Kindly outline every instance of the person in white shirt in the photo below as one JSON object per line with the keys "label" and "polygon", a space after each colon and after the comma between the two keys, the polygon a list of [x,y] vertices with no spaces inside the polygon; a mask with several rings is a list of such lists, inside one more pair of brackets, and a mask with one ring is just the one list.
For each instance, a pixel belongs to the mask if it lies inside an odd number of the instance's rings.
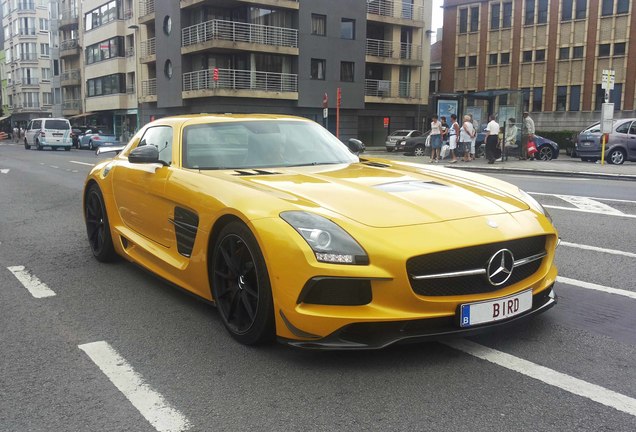
{"label": "person in white shirt", "polygon": [[475,135],[475,131],[469,115],[465,115],[463,118],[463,123],[460,132],[460,141],[459,150],[458,154],[463,155],[463,161],[465,162],[470,161],[470,148],[472,139]]}
{"label": "person in white shirt", "polygon": [[498,136],[500,129],[499,124],[495,120],[495,116],[490,114],[489,121],[486,128],[486,157],[488,161],[488,164],[494,164],[495,160],[495,151],[497,144],[498,140]]}
{"label": "person in white shirt", "polygon": [[430,139],[431,153],[431,162],[438,162],[440,155],[440,151],[442,144],[442,126],[438,119],[437,115],[433,115],[431,125]]}
{"label": "person in white shirt", "polygon": [[502,159],[507,153],[508,149],[517,149],[518,147],[517,140],[518,128],[515,123],[516,122],[515,118],[509,118],[507,123],[505,126],[505,132],[504,147],[502,150]]}
{"label": "person in white shirt", "polygon": [[457,161],[455,150],[457,146],[460,130],[459,126],[457,122],[457,117],[455,114],[451,114],[451,125],[449,133],[449,147],[452,159],[449,163],[456,163]]}

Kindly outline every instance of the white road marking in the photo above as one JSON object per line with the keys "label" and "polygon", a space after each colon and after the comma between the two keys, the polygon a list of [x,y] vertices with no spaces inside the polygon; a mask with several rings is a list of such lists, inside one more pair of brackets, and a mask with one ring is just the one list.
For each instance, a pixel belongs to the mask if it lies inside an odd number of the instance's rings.
{"label": "white road marking", "polygon": [[603,248],[587,245],[573,243],[562,241],[558,244],[561,246],[571,247],[576,248],[611,254],[624,256],[634,258],[636,258],[636,253],[629,252],[610,249]]}
{"label": "white road marking", "polygon": [[[541,179],[551,180],[549,179],[557,179],[560,181],[590,181],[594,179],[586,178],[565,178],[562,176],[551,176],[543,175],[542,174]],[[511,177],[526,178],[536,180],[538,176],[527,174],[528,175],[520,174],[506,174]],[[531,194],[533,193],[529,192],[527,192]]]}
{"label": "white road marking", "polygon": [[555,195],[559,198],[583,210],[593,211],[597,213],[602,213],[616,215],[620,215],[624,214],[624,213],[598,201],[586,197],[563,195]]}
{"label": "white road marking", "polygon": [[191,425],[187,418],[177,410],[171,407],[159,393],[151,388],[123,357],[105,341],[96,342],[78,345],[91,359],[132,404],[152,425],[157,431],[166,432],[188,431]]}
{"label": "white road marking", "polygon": [[464,339],[458,339],[445,342],[445,344],[455,349],[503,367],[517,372],[550,385],[626,413],[636,417],[636,400],[598,385],[587,382],[503,352],[492,349]]}
{"label": "white road marking", "polygon": [[584,209],[568,207],[548,205],[543,205],[543,207],[550,209],[554,209],[571,211],[589,213],[600,214],[608,216],[622,217],[631,218],[636,218],[636,215],[627,214],[621,213],[619,214],[602,212]]}
{"label": "white road marking", "polygon": [[0,169],[0,173],[4,174],[8,174],[10,170],[11,169]]}
{"label": "white road marking", "polygon": [[[608,201],[613,202],[628,203],[632,203],[636,204],[636,201],[632,200],[616,199],[610,198],[588,197],[584,197],[586,198],[598,201]],[[545,193],[535,192],[528,192],[529,194],[534,195],[544,196],[561,197],[561,195]]]}
{"label": "white road marking", "polygon": [[88,163],[77,161],[72,161],[72,160],[68,162],[76,164],[91,166],[94,166],[94,164]]}
{"label": "white road marking", "polygon": [[60,167],[56,166],[50,165],[48,166],[55,169],[58,169]]}
{"label": "white road marking", "polygon": [[636,292],[614,288],[583,281],[572,279],[565,277],[561,276],[557,276],[557,281],[570,285],[576,286],[582,288],[594,290],[611,294],[621,295],[625,297],[631,298],[636,300]]}
{"label": "white road marking", "polygon": [[50,289],[47,285],[40,281],[37,277],[32,275],[26,270],[24,266],[11,266],[7,267],[29,292],[36,298],[42,298],[54,296],[57,294]]}

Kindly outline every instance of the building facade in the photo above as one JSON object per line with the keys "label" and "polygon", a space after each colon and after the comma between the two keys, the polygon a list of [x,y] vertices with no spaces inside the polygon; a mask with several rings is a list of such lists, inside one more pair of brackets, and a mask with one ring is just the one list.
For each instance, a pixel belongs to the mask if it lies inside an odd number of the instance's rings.
{"label": "building facade", "polygon": [[[192,0],[177,2],[142,0],[140,4],[137,37],[139,50],[140,114],[142,124],[160,116],[184,113],[263,112],[301,115],[325,124],[333,132],[339,132],[340,138],[359,137],[369,145],[382,145],[389,129],[417,126],[423,116],[428,95],[428,85],[420,85],[428,75],[429,34],[426,30],[431,12],[431,0],[341,0],[230,0],[222,2],[207,0]],[[329,116],[323,120],[323,101],[326,95]],[[341,96],[339,117],[335,114],[339,88]]]}
{"label": "building facade", "polygon": [[[523,108],[532,112],[538,128],[545,130],[560,130],[567,124],[569,129],[577,129],[600,119],[600,110],[605,96],[601,84],[603,70],[615,70],[615,87],[610,93],[610,102],[614,102],[616,118],[636,116],[634,101],[636,89],[636,22],[635,3],[631,0],[444,0],[444,35],[442,43],[442,77],[439,91],[463,93],[505,90],[523,90]],[[500,99],[497,106],[504,106],[508,102]]]}
{"label": "building facade", "polygon": [[6,95],[6,104],[12,116],[12,124],[16,125],[25,126],[30,119],[38,117],[50,117],[52,112],[53,96],[51,89],[52,65],[52,50],[50,39],[49,0],[3,0],[2,5],[5,63],[5,70],[7,86]]}

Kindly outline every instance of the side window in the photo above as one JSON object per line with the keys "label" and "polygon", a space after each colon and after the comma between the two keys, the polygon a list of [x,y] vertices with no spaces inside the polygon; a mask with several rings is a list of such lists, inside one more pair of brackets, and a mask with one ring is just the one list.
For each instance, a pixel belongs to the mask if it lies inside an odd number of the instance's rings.
{"label": "side window", "polygon": [[418,131],[414,131],[416,132],[413,132],[411,136],[414,137],[418,137],[422,135],[422,133]]}
{"label": "side window", "polygon": [[173,135],[172,128],[168,126],[158,126],[149,128],[144,134],[138,146],[149,145],[155,146],[159,151],[159,159],[170,165],[172,161],[172,139]]}
{"label": "side window", "polygon": [[40,120],[35,120],[32,122],[31,129],[40,129],[42,121]]}
{"label": "side window", "polygon": [[636,121],[634,121],[633,123],[632,121],[631,127],[629,133],[629,134],[634,135],[636,135]]}
{"label": "side window", "polygon": [[620,125],[616,128],[616,132],[620,133],[627,134],[630,128],[630,122],[627,122]]}

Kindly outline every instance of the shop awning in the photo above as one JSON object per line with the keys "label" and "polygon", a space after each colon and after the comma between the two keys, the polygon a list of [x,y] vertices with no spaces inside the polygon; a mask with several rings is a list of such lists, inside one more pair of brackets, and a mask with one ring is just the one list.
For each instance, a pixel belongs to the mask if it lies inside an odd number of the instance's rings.
{"label": "shop awning", "polygon": [[88,113],[84,113],[76,115],[67,118],[70,119],[68,120],[83,118],[90,116],[94,114],[93,112],[86,112]]}

